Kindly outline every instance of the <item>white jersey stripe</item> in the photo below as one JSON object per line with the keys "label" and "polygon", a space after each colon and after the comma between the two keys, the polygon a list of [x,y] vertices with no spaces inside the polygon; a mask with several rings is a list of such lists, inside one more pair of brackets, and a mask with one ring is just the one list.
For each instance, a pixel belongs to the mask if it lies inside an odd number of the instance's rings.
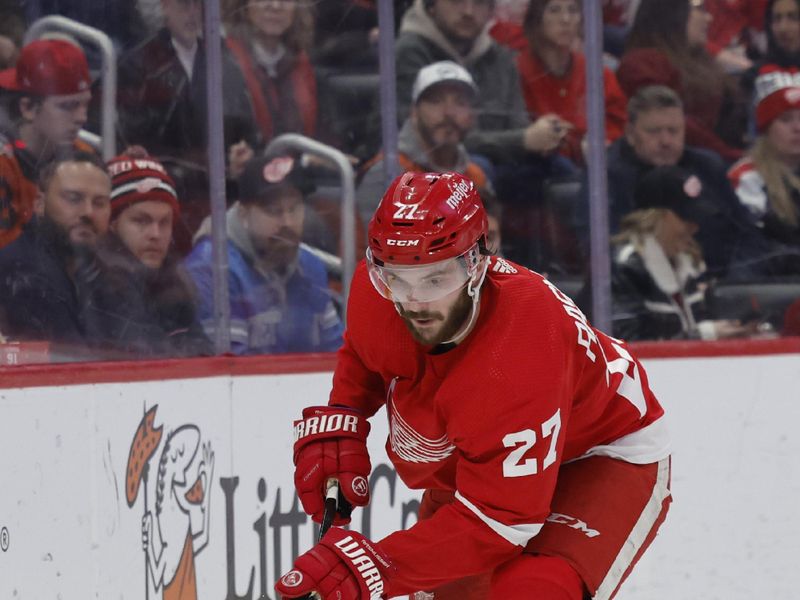
{"label": "white jersey stripe", "polygon": [[512,544],[525,547],[532,537],[538,534],[543,527],[543,523],[520,524],[512,526],[504,524],[489,517],[483,513],[472,503],[456,491],[455,498],[463,504],[481,520],[486,524],[496,533]]}
{"label": "white jersey stripe", "polygon": [[619,586],[622,579],[650,533],[661,513],[664,500],[670,496],[669,482],[670,476],[670,459],[666,458],[659,461],[658,466],[657,479],[651,496],[644,508],[638,520],[611,566],[605,578],[601,583],[592,600],[608,600]]}

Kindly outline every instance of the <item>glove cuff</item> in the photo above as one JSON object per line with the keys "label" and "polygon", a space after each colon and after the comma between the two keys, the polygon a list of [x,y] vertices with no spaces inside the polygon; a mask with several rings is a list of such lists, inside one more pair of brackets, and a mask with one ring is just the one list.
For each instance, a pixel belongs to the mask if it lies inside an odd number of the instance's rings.
{"label": "glove cuff", "polygon": [[294,421],[294,450],[295,456],[302,447],[311,442],[331,438],[353,438],[365,443],[370,429],[370,424],[357,410],[343,407],[320,406],[304,408],[301,419]]}

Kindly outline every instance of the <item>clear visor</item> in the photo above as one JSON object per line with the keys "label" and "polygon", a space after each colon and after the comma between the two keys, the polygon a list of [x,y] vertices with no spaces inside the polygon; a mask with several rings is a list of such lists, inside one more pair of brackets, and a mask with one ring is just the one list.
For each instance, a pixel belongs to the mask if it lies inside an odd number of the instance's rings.
{"label": "clear visor", "polygon": [[480,256],[477,244],[463,255],[426,265],[388,265],[380,266],[375,264],[370,249],[367,250],[367,261],[370,278],[374,287],[383,297],[396,303],[420,302],[425,303],[435,301],[462,288],[476,275]]}

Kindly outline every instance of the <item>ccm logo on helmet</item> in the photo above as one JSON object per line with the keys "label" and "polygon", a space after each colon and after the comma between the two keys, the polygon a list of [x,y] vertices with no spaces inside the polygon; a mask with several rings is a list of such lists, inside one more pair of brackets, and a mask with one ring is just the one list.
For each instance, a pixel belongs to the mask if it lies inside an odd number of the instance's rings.
{"label": "ccm logo on helmet", "polygon": [[467,196],[470,190],[470,186],[466,181],[461,181],[451,190],[451,194],[446,201],[447,205],[455,211],[458,207],[458,206]]}
{"label": "ccm logo on helmet", "polygon": [[386,243],[390,246],[406,247],[417,246],[419,245],[419,240],[407,240],[387,239]]}

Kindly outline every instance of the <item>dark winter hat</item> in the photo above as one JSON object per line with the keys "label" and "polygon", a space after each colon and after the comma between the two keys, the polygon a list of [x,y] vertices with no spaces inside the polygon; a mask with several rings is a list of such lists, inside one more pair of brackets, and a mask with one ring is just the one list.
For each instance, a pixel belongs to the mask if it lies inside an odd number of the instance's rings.
{"label": "dark winter hat", "polygon": [[244,204],[252,203],[269,200],[275,197],[275,191],[289,189],[297,190],[303,196],[313,190],[314,186],[309,175],[301,165],[299,159],[290,155],[273,155],[257,157],[249,161],[238,181],[239,201]]}
{"label": "dark winter hat", "polygon": [[698,177],[679,167],[673,166],[660,166],[652,169],[640,177],[635,188],[634,195],[637,208],[663,208],[670,209],[683,219],[699,224],[720,211],[702,195],[703,185]]}
{"label": "dark winter hat", "polygon": [[107,166],[112,182],[111,201],[112,219],[116,218],[124,209],[133,204],[144,201],[158,201],[167,203],[172,207],[174,219],[177,220],[180,212],[179,204],[174,182],[160,162],[145,154],[132,153],[120,155],[112,159]]}
{"label": "dark winter hat", "polygon": [[76,94],[90,89],[91,81],[86,57],[80,47],[73,43],[58,39],[45,39],[31,42],[22,48],[15,67],[0,72],[0,88],[40,96]]}

